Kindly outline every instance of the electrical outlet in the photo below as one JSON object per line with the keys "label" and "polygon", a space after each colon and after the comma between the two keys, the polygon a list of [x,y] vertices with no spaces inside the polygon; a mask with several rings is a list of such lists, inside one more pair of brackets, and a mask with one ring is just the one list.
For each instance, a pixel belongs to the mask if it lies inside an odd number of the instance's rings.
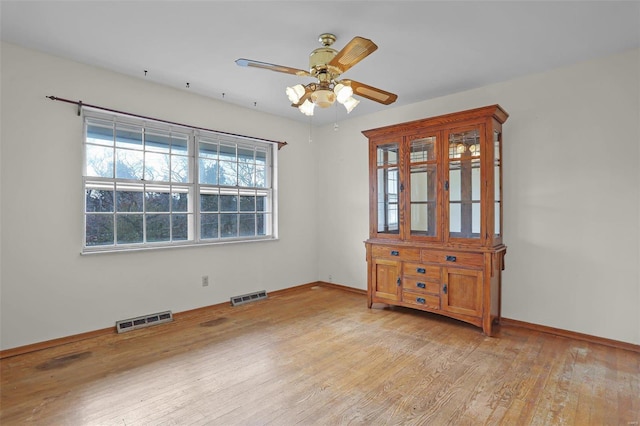
{"label": "electrical outlet", "polygon": [[207,276],[202,276],[202,286],[205,287],[209,285],[209,277]]}

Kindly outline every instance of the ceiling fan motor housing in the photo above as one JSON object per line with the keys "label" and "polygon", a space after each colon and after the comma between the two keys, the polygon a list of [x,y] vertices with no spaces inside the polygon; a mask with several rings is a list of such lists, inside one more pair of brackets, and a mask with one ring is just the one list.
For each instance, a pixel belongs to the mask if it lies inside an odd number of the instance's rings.
{"label": "ceiling fan motor housing", "polygon": [[309,59],[309,63],[310,73],[315,76],[323,72],[327,71],[327,64],[336,56],[337,52],[335,49],[328,47],[322,47],[318,48],[311,52]]}

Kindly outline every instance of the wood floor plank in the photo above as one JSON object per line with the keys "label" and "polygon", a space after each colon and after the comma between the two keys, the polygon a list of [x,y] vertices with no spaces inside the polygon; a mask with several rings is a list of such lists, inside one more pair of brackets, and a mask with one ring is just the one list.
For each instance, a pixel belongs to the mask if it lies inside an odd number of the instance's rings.
{"label": "wood floor plank", "polygon": [[621,424],[627,426],[640,420],[640,353],[550,335],[534,330],[512,327],[497,330],[495,337],[487,338],[475,327],[444,317],[403,308],[367,309],[365,295],[319,286],[307,286],[254,303],[234,307],[222,305],[177,316],[175,322],[121,334],[106,335],[0,360],[0,424],[5,425],[317,425],[360,424],[366,425],[483,424],[528,425],[570,424],[577,425]]}

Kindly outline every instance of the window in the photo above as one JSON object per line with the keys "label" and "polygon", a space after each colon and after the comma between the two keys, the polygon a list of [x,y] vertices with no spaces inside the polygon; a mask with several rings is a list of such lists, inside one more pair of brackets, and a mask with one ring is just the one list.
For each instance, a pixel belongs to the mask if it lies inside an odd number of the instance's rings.
{"label": "window", "polygon": [[85,222],[83,252],[135,249],[276,238],[274,183],[276,155],[274,144],[254,139],[172,125],[120,115],[107,114],[87,109],[85,113],[84,166]]}

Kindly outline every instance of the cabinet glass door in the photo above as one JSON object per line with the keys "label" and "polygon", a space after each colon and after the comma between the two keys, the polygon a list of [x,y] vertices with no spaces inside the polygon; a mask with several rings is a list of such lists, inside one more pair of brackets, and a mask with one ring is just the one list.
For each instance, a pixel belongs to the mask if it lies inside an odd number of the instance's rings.
{"label": "cabinet glass door", "polygon": [[448,181],[445,185],[446,190],[448,187],[449,215],[449,238],[479,239],[481,234],[481,184],[480,167],[481,163],[480,136],[480,128],[463,131],[449,134],[448,147]]}
{"label": "cabinet glass door", "polygon": [[409,203],[410,207],[410,233],[412,237],[419,236],[436,237],[438,228],[437,217],[437,169],[436,136],[429,136],[411,140],[409,149],[410,193]]}
{"label": "cabinet glass door", "polygon": [[502,233],[501,228],[502,219],[501,215],[502,211],[501,206],[501,153],[500,132],[495,129],[493,134],[494,164],[494,218],[494,239],[500,239]]}
{"label": "cabinet glass door", "polygon": [[387,143],[376,146],[376,156],[377,204],[377,234],[399,234],[400,225],[399,208],[399,143]]}

